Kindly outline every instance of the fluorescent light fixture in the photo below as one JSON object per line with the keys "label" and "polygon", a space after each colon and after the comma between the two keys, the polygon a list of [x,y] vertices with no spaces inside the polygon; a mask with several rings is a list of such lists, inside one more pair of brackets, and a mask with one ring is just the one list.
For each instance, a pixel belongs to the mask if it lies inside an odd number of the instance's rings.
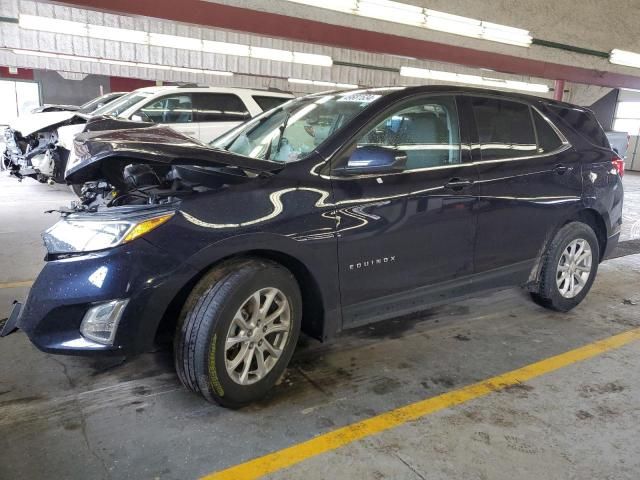
{"label": "fluorescent light fixture", "polygon": [[547,93],[551,90],[548,85],[508,80],[489,78],[474,75],[462,74],[410,67],[403,66],[400,70],[400,76],[427,79],[437,81],[467,84],[479,86],[539,93]]}
{"label": "fluorescent light fixture", "polygon": [[616,49],[613,49],[610,54],[610,63],[626,66],[637,68],[640,68],[640,54],[638,53]]}
{"label": "fluorescent light fixture", "polygon": [[347,89],[358,88],[358,85],[342,83],[338,83],[325,81],[319,81],[302,79],[290,78],[288,80],[289,83],[310,85],[324,87],[329,87]]}
{"label": "fluorescent light fixture", "polygon": [[329,67],[333,66],[333,61],[331,57],[326,55],[313,54],[298,52],[293,51],[293,63],[313,65]]}
{"label": "fluorescent light fixture", "polygon": [[44,17],[21,14],[19,16],[19,27],[25,29],[64,34],[84,36],[87,36],[87,25],[83,23],[77,22]]}
{"label": "fluorescent light fixture", "polygon": [[430,29],[461,35],[481,38],[483,32],[482,21],[464,17],[431,10],[426,10],[426,27]]}
{"label": "fluorescent light fixture", "polygon": [[359,0],[358,5],[357,14],[371,18],[376,18],[393,22],[411,25],[424,26],[426,20],[425,15],[425,11],[422,7],[418,7],[398,2],[383,0]]}
{"label": "fluorescent light fixture", "polygon": [[[20,14],[19,26],[24,29],[43,31],[100,39],[115,40],[124,42],[210,53],[239,56],[276,61],[323,66],[333,66],[333,61],[331,57],[324,55],[299,52],[287,50],[258,47],[233,43],[204,40],[188,37],[155,33],[148,33],[141,31],[96,25],[72,21],[53,19],[37,16]],[[337,6],[342,0],[327,0],[328,5]],[[383,0],[366,0],[373,5]],[[353,5],[356,5],[356,0],[352,0]]]}
{"label": "fluorescent light fixture", "polygon": [[293,62],[293,52],[291,51],[281,50],[268,48],[256,47],[252,46],[250,50],[250,56],[253,58],[271,60],[287,62]]}
{"label": "fluorescent light fixture", "polygon": [[371,18],[379,19],[406,25],[416,26],[458,35],[498,42],[519,46],[529,47],[533,41],[529,31],[521,29],[450,14],[390,0],[287,0],[291,2]]}
{"label": "fluorescent light fixture", "polygon": [[202,51],[203,47],[202,40],[194,38],[154,33],[149,33],[149,44],[153,46],[191,50]]}
{"label": "fluorescent light fixture", "polygon": [[88,24],[87,26],[88,36],[92,38],[110,40],[115,40],[123,42],[141,44],[149,44],[149,37],[147,33],[142,31],[97,25]]}
{"label": "fluorescent light fixture", "polygon": [[76,61],[123,66],[143,68],[159,70],[183,72],[201,74],[223,76],[233,76],[233,72],[201,69],[196,68],[173,66],[115,60],[94,58],[71,55],[20,49],[13,49],[12,52],[17,55],[25,55]]}
{"label": "fluorescent light fixture", "polygon": [[246,45],[232,43],[203,40],[203,52],[222,54],[226,55],[245,56],[247,57],[250,56],[250,47]]}

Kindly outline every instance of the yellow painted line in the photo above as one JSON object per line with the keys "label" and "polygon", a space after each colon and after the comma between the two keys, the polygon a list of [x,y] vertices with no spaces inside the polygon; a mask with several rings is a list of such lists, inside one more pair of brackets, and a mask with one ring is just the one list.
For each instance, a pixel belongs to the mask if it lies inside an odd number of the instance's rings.
{"label": "yellow painted line", "polygon": [[31,287],[35,281],[31,280],[29,281],[22,281],[14,282],[0,283],[0,289],[18,288],[27,287]]}
{"label": "yellow painted line", "polygon": [[292,466],[308,459],[339,448],[362,439],[402,425],[434,413],[486,395],[491,393],[529,380],[620,347],[640,339],[640,327],[593,343],[462,388],[390,411],[318,436],[309,440],[226,469],[204,476],[201,480],[252,480]]}

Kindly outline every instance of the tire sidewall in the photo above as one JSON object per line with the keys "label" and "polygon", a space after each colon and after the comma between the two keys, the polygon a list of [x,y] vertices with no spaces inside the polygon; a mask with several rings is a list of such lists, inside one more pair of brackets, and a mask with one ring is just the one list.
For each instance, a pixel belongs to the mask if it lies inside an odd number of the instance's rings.
{"label": "tire sidewall", "polygon": [[[599,244],[596,235],[590,227],[584,224],[575,222],[567,226],[560,231],[555,241],[547,259],[547,263],[544,274],[544,291],[540,293],[546,298],[551,301],[555,309],[562,311],[569,311],[580,303],[587,296],[595,279],[597,272],[600,259],[599,256]],[[588,279],[584,287],[579,294],[572,298],[566,298],[561,294],[557,285],[556,277],[558,264],[562,255],[569,244],[576,239],[583,239],[587,241],[592,251],[592,268]]]}
{"label": "tire sidewall", "polygon": [[[247,273],[231,280],[232,285],[223,297],[218,299],[217,308],[207,310],[203,319],[207,324],[200,327],[208,332],[196,341],[196,369],[197,381],[201,392],[206,398],[230,407],[238,407],[251,402],[265,395],[281,376],[293,355],[300,329],[302,308],[300,291],[296,281],[292,274],[282,268],[274,267],[267,264],[256,270],[251,264],[247,269]],[[235,314],[251,294],[261,289],[271,287],[277,288],[287,297],[291,310],[291,328],[284,350],[277,363],[263,379],[250,385],[239,385],[227,373],[225,362],[225,344],[228,331]]]}

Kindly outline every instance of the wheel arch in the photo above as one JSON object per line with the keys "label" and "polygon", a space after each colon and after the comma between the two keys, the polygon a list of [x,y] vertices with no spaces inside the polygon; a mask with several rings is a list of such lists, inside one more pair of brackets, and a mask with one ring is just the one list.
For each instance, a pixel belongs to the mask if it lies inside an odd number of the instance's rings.
{"label": "wheel arch", "polygon": [[228,263],[243,259],[258,259],[269,260],[282,266],[292,273],[299,285],[302,298],[302,331],[306,334],[320,340],[325,339],[325,316],[326,310],[325,299],[318,280],[305,263],[291,254],[276,250],[256,249],[240,251],[223,257],[201,268],[177,293],[171,301],[158,325],[155,335],[156,343],[164,343],[173,337],[180,312],[192,290],[202,278],[212,270]]}
{"label": "wheel arch", "polygon": [[576,218],[564,223],[566,224],[576,220],[580,221],[590,226],[594,231],[598,240],[599,248],[599,261],[602,262],[607,247],[608,233],[607,225],[603,216],[596,210],[592,208],[587,208],[578,212]]}
{"label": "wheel arch", "polygon": [[545,240],[535,263],[531,271],[527,285],[528,290],[535,293],[537,289],[541,273],[543,261],[551,243],[560,229],[572,222],[578,221],[589,225],[594,231],[598,240],[599,246],[599,260],[601,263],[607,246],[608,236],[607,225],[603,216],[593,208],[587,207],[581,209],[563,221],[557,224],[554,228],[550,230]]}

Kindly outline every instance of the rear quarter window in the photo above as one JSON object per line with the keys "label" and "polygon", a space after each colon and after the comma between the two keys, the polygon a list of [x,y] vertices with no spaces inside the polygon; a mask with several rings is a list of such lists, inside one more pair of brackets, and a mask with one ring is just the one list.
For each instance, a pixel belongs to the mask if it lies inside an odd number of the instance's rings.
{"label": "rear quarter window", "polygon": [[534,119],[537,135],[539,153],[547,153],[552,152],[563,146],[563,140],[558,135],[551,125],[537,111],[533,110]]}
{"label": "rear quarter window", "polygon": [[592,112],[577,108],[561,107],[550,105],[548,107],[551,111],[592,144],[605,148],[610,148],[610,144],[602,127],[597,120]]}
{"label": "rear quarter window", "polygon": [[286,102],[292,99],[288,97],[260,96],[255,95],[251,97],[254,99],[254,100],[263,111],[267,111],[277,107]]}

